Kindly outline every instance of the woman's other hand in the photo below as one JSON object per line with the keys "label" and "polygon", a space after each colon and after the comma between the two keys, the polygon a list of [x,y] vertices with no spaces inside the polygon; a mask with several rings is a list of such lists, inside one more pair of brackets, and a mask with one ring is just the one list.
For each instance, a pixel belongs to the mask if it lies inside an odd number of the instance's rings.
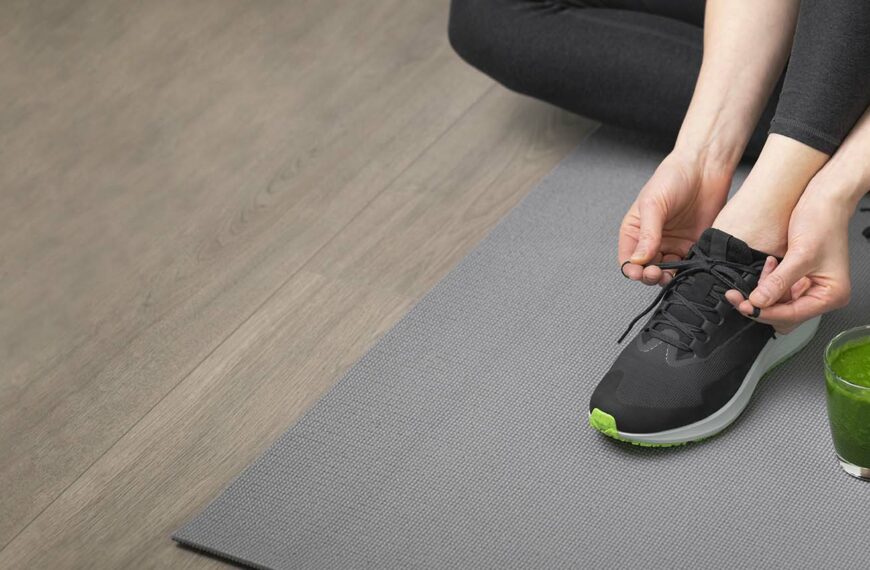
{"label": "woman's other hand", "polygon": [[771,324],[780,332],[787,332],[802,322],[848,303],[851,292],[848,244],[848,222],[862,197],[870,187],[870,109],[868,109],[834,155],[814,177],[793,210],[789,224],[787,250],[782,262],[765,274],[746,302],[737,291],[726,292],[726,298],[747,316],[753,314],[753,306],[761,309],[758,320]]}
{"label": "woman's other hand", "polygon": [[769,258],[756,288],[746,301],[739,292],[732,290],[726,293],[726,297],[743,315],[752,316],[755,306],[762,310],[756,320],[772,325],[779,333],[788,333],[804,321],[847,304],[850,297],[850,284],[848,238],[848,222],[854,210],[855,203],[838,190],[837,183],[826,179],[823,169],[808,186],[794,210],[789,223],[787,252],[779,264],[774,257]]}

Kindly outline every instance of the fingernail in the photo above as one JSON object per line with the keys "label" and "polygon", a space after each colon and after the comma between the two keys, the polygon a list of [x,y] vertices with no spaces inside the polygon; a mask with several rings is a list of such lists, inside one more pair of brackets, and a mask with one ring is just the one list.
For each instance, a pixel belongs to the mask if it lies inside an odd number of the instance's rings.
{"label": "fingernail", "polygon": [[646,256],[646,250],[644,249],[637,249],[633,254],[631,258],[632,261],[644,259]]}
{"label": "fingernail", "polygon": [[760,304],[766,304],[769,299],[769,294],[763,289],[759,288],[753,293],[754,301]]}

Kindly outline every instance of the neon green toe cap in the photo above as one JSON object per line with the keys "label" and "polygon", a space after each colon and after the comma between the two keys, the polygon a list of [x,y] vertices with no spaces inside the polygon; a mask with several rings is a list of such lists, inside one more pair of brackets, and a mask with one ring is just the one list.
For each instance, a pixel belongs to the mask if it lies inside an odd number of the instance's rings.
{"label": "neon green toe cap", "polygon": [[[660,448],[682,446],[689,442],[658,443],[643,441],[639,441],[628,438],[618,432],[615,418],[611,415],[595,407],[589,415],[588,419],[590,426],[605,435],[614,439],[634,445],[644,447],[651,447]],[[693,441],[700,441],[706,438],[701,438]]]}
{"label": "neon green toe cap", "polygon": [[590,426],[608,436],[614,438],[620,439],[616,424],[615,418],[611,415],[603,411],[598,408],[594,408],[589,416],[589,422]]}

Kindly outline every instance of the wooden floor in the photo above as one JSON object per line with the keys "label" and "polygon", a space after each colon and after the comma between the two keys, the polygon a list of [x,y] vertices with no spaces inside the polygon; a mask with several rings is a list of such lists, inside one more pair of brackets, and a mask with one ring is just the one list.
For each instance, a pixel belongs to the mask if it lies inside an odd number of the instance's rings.
{"label": "wooden floor", "polygon": [[204,505],[283,431],[436,282],[594,125],[507,91],[461,62],[446,43],[446,0],[147,1],[9,0],[0,7],[0,540],[0,568],[54,568],[215,567],[223,564],[174,546],[168,534]]}

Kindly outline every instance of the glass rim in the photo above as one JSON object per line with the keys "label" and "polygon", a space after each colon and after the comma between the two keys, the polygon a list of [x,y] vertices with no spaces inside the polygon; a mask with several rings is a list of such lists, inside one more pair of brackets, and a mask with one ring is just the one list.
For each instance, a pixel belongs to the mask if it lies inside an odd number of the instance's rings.
{"label": "glass rim", "polygon": [[862,391],[870,391],[870,386],[862,386],[853,383],[834,372],[830,365],[830,355],[833,345],[843,337],[852,333],[862,332],[866,333],[867,338],[870,338],[870,325],[862,325],[844,330],[836,334],[827,344],[824,353],[824,367],[826,372],[833,376],[836,380],[845,384],[852,388]]}

